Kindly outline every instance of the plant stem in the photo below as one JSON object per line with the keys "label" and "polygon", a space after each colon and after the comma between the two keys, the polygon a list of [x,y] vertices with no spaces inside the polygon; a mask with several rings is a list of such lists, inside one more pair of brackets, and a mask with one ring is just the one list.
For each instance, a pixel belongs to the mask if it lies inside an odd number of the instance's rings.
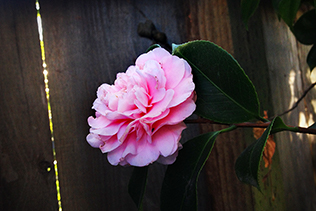
{"label": "plant stem", "polygon": [[225,132],[229,132],[237,128],[237,126],[236,125],[232,125],[227,128],[225,128],[220,131],[221,133]]}
{"label": "plant stem", "polygon": [[[291,108],[276,116],[281,116],[286,114],[290,112],[296,108],[301,101],[307,94],[316,84],[316,82],[315,82],[309,86],[304,92],[302,96],[297,100]],[[268,119],[272,119],[275,117],[271,117]]]}
{"label": "plant stem", "polygon": [[[270,122],[259,123],[248,122],[233,124],[220,123],[213,121],[201,118],[197,119],[193,119],[185,120],[185,123],[188,124],[202,123],[205,124],[213,124],[228,125],[238,127],[260,128],[266,128],[269,126]],[[316,134],[316,129],[310,128],[297,127],[291,126],[287,126],[292,129],[290,130],[293,132],[303,133],[308,134]],[[224,133],[236,128],[230,127],[228,129],[227,127],[227,131],[223,131]]]}

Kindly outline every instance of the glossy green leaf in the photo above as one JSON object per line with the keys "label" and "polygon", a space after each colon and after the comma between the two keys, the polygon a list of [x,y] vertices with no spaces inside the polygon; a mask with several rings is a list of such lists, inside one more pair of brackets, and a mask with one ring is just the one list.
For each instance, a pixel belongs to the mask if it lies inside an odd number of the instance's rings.
{"label": "glossy green leaf", "polygon": [[307,60],[307,64],[308,64],[311,71],[316,67],[316,49],[315,44],[311,49],[309,53],[308,52]]}
{"label": "glossy green leaf", "polygon": [[255,142],[246,148],[242,153],[237,159],[235,165],[235,171],[237,176],[240,181],[251,185],[259,189],[260,191],[260,188],[258,180],[258,174],[260,161],[262,157],[264,147],[266,143],[268,137],[271,131],[274,121],[272,121],[268,128],[265,131],[261,137]]}
{"label": "glossy green leaf", "polygon": [[316,129],[316,122],[314,123],[310,126],[308,128],[312,129]]}
{"label": "glossy green leaf", "polygon": [[247,29],[248,27],[248,23],[249,19],[254,13],[258,7],[260,0],[241,0],[241,12],[242,20],[246,26]]}
{"label": "glossy green leaf", "polygon": [[296,127],[290,127],[285,124],[280,117],[276,117],[271,131],[270,134],[274,134],[282,131],[288,131],[297,132],[300,130]]}
{"label": "glossy green leaf", "polygon": [[222,123],[235,123],[248,121],[254,118],[261,119],[259,112],[259,101],[254,86],[236,60],[227,52],[215,44],[207,41],[193,41],[177,46],[173,46],[173,54],[185,59],[189,63],[192,68],[193,78],[196,87],[197,99],[196,103],[197,107],[195,112],[202,117]]}
{"label": "glossy green leaf", "polygon": [[158,44],[154,44],[150,46],[146,51],[146,53],[156,48],[162,47]]}
{"label": "glossy green leaf", "polygon": [[134,169],[128,185],[128,192],[132,199],[136,205],[138,209],[138,211],[142,211],[143,209],[142,203],[146,188],[148,171],[148,166],[144,166],[146,167],[134,167]]}
{"label": "glossy green leaf", "polygon": [[235,171],[237,176],[239,180],[245,183],[252,185],[260,190],[259,182],[258,177],[260,162],[262,158],[265,145],[269,135],[275,133],[283,131],[290,131],[297,132],[298,128],[289,127],[285,125],[280,117],[275,117],[277,118],[273,119],[261,137],[256,141],[245,149],[242,153],[237,159],[235,165]]}
{"label": "glossy green leaf", "polygon": [[292,30],[294,34],[298,41],[302,43],[307,45],[316,43],[316,14],[315,9],[313,10],[311,10],[305,13],[298,19],[294,25]]}
{"label": "glossy green leaf", "polygon": [[217,135],[221,132],[217,131],[218,132],[211,132],[201,135],[190,140],[183,145],[183,149],[180,150],[176,162],[168,167],[165,176],[162,187],[161,194],[161,210],[166,211],[193,211],[197,210],[197,182],[199,174],[207,159],[213,147]]}
{"label": "glossy green leaf", "polygon": [[295,18],[300,5],[300,0],[272,0],[273,5],[279,17],[283,19],[286,24],[291,28],[294,22],[294,20]]}

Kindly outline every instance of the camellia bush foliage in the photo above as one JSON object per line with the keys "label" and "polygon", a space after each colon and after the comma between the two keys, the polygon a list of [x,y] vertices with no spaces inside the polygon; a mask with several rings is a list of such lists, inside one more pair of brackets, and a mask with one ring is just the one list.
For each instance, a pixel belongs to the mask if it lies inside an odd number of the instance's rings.
{"label": "camellia bush foliage", "polygon": [[[244,150],[235,162],[235,171],[239,180],[255,187],[260,190],[258,174],[260,162],[262,158],[265,145],[270,135],[281,131],[304,132],[302,128],[286,126],[280,117],[276,117],[271,120],[265,119],[260,113],[259,100],[254,86],[236,60],[226,51],[212,42],[200,40],[172,46],[172,56],[158,45],[150,47],[147,54],[141,55],[136,61],[136,65],[129,68],[126,73],[119,73],[113,86],[105,84],[98,89],[98,97],[93,107],[96,111],[96,118],[90,117],[88,121],[91,127],[87,140],[91,146],[100,148],[102,152],[107,153],[109,162],[113,165],[129,165],[135,167],[129,183],[128,191],[139,210],[142,210],[142,202],[146,188],[148,167],[155,161],[168,165],[161,190],[161,210],[197,210],[197,183],[200,172],[209,156],[216,140],[219,135],[236,129],[240,123],[261,121],[266,128],[262,136]],[[193,112],[199,116],[212,122],[228,125],[225,129],[205,133],[186,142],[182,146],[180,142],[181,132],[184,128],[182,121]],[[168,96],[167,92],[174,92],[174,97],[164,105]],[[191,70],[193,78],[194,85],[192,90]],[[178,74],[183,80],[175,80]],[[177,68],[181,69],[182,73],[177,73]],[[145,104],[147,109],[142,109]]]}

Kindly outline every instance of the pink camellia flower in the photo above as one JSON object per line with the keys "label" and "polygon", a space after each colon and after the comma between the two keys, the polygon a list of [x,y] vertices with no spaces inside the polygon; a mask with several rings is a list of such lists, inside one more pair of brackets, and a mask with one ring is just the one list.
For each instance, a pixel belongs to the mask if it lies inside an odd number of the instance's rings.
{"label": "pink camellia flower", "polygon": [[186,128],[183,120],[192,114],[196,107],[193,99],[195,86],[192,79],[191,68],[185,60],[171,54],[162,48],[157,48],[140,56],[136,61],[136,65],[130,66],[125,73],[118,73],[114,85],[103,84],[98,88],[97,97],[92,108],[96,110],[96,118],[92,117],[88,117],[88,122],[91,127],[90,132],[87,137],[88,143],[93,147],[100,148],[103,153],[107,153],[108,161],[113,165],[119,165],[145,166],[156,161],[165,164],[172,164],[175,160],[177,156],[179,148],[182,147],[179,141],[181,137],[182,130]]}

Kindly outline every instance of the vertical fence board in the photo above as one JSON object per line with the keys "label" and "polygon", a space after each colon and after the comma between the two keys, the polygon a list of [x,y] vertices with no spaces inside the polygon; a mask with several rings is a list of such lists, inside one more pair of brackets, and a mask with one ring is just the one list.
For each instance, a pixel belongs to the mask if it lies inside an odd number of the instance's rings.
{"label": "vertical fence board", "polygon": [[[298,48],[295,38],[289,29],[284,23],[279,21],[271,6],[265,5],[265,9],[262,12],[265,41],[266,54],[269,68],[270,81],[270,85],[273,90],[273,100],[272,102],[276,115],[290,108],[303,93],[304,89],[302,73],[306,78],[306,69],[301,69],[304,65],[305,61],[300,59],[298,51],[303,50]],[[311,152],[309,140],[307,135],[284,132],[276,136],[281,165],[283,176],[287,210],[315,210],[316,206],[316,195],[313,174],[313,168]],[[283,116],[285,122],[290,125],[297,125],[301,123],[306,114],[304,103],[300,103],[297,108],[292,112]]]}
{"label": "vertical fence board", "polygon": [[[237,130],[226,134],[221,134],[217,139],[211,154],[205,166],[205,179],[207,182],[209,193],[208,199],[210,202],[211,210],[253,210],[254,202],[251,189],[250,187],[239,182],[235,175],[234,168],[234,163],[239,154],[241,153],[246,143],[244,140],[245,134],[242,130]],[[187,6],[184,8],[187,14],[186,21],[187,40],[202,39],[212,41],[226,50],[233,55],[236,47],[233,44],[233,37],[236,35],[232,31],[231,19],[237,18],[235,17],[231,17],[229,10],[229,2],[225,1],[187,1]],[[205,132],[219,130],[223,128],[222,126],[214,125],[202,125],[202,132]],[[239,8],[233,8],[236,10]]]}
{"label": "vertical fence board", "polygon": [[[234,56],[243,68],[253,83],[256,89],[260,103],[261,114],[263,115],[263,111],[267,111],[269,117],[273,116],[275,113],[272,101],[274,94],[272,90],[273,88],[270,84],[269,68],[266,57],[264,30],[262,26],[264,21],[260,15],[260,11],[257,11],[250,19],[247,30],[245,25],[241,20],[241,13],[240,2],[230,0],[229,5],[230,16],[232,24],[234,52]],[[254,210],[285,210],[286,199],[284,195],[284,188],[282,174],[280,167],[280,156],[277,149],[272,160],[272,164],[269,169],[265,168],[262,162],[260,170],[260,178],[265,177],[266,179],[261,182],[262,193],[253,188],[252,189],[254,200]],[[255,139],[253,136],[252,128],[246,131],[244,139],[248,140],[247,145],[251,144]]]}
{"label": "vertical fence board", "polygon": [[[41,55],[37,29],[35,1],[0,1],[0,68],[1,72],[0,77],[0,159],[0,173],[1,177],[0,186],[0,210],[57,210],[57,203],[55,179],[53,168],[53,160],[46,101],[41,63]],[[50,167],[50,172],[46,169]]]}
{"label": "vertical fence board", "polygon": [[[166,32],[169,40],[176,43],[181,43],[181,33],[178,29],[183,28],[177,21],[180,14],[176,11],[180,2],[170,1],[151,2],[147,1],[95,1],[47,1],[41,3],[44,32],[44,37],[47,53],[47,60],[49,75],[57,156],[61,189],[62,205],[64,210],[136,210],[135,206],[127,193],[127,184],[133,168],[115,167],[109,165],[105,155],[101,153],[99,149],[94,149],[89,146],[85,139],[89,129],[87,122],[87,117],[95,114],[91,109],[98,86],[104,83],[112,84],[117,72],[124,72],[129,65],[133,64],[138,55],[144,52],[152,44],[150,40],[137,36],[137,24],[143,22],[148,18],[154,22],[158,30]],[[159,204],[160,188],[165,167],[157,164],[150,166],[148,188],[146,193],[145,210],[159,210]],[[199,130],[194,127],[184,134],[192,137]]]}

